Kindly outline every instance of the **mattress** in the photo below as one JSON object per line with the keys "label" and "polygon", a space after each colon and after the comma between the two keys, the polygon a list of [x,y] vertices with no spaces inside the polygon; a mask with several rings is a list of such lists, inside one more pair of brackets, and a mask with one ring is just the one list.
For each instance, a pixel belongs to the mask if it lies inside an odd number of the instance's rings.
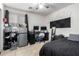
{"label": "mattress", "polygon": [[41,49],[39,53],[40,56],[79,56],[79,41],[74,41],[68,40],[64,38],[57,40],[55,40],[51,42],[46,43]]}

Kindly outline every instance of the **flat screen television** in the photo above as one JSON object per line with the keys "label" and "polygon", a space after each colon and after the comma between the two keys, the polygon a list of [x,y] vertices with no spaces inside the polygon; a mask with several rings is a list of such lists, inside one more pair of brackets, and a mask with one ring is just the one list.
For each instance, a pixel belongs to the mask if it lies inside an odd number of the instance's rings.
{"label": "flat screen television", "polygon": [[34,29],[35,30],[39,30],[39,26],[34,26],[33,30]]}
{"label": "flat screen television", "polygon": [[68,18],[60,19],[56,21],[51,21],[50,24],[50,28],[54,27],[59,28],[70,28],[71,26],[71,18],[69,16]]}
{"label": "flat screen television", "polygon": [[42,30],[47,30],[47,27],[46,26],[42,26],[41,29]]}

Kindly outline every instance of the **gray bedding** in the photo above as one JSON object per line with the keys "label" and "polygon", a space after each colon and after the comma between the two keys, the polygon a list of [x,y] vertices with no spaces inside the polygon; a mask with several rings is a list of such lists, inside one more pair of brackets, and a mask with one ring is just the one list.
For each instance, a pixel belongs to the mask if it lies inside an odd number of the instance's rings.
{"label": "gray bedding", "polygon": [[68,40],[64,38],[57,40],[55,40],[53,41],[45,44],[41,49],[39,53],[40,56],[79,56],[79,41],[74,41]]}

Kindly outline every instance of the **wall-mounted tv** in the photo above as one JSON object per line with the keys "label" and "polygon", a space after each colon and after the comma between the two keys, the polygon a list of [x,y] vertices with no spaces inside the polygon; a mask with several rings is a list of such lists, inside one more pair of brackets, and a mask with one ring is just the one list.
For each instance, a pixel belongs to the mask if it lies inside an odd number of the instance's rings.
{"label": "wall-mounted tv", "polygon": [[60,19],[56,21],[51,21],[50,24],[50,28],[54,27],[59,28],[70,28],[71,26],[71,18],[69,16],[68,18]]}

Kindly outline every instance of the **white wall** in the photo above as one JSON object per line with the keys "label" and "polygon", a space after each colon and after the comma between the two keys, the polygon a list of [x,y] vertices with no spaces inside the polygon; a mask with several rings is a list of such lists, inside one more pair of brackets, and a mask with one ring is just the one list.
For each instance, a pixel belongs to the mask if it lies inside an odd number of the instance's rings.
{"label": "white wall", "polygon": [[29,15],[28,16],[29,28],[29,30],[33,30],[33,26],[45,26],[46,24],[45,20],[45,16],[33,13],[25,12],[20,10],[14,9],[7,7],[5,7],[5,10],[9,10],[10,14],[9,19],[10,21],[8,22],[13,23],[19,23],[24,24],[25,18],[25,14]]}
{"label": "white wall", "polygon": [[45,26],[46,25],[45,18],[45,17],[40,15],[34,14],[28,14],[29,24],[30,31],[31,30],[34,28],[32,27],[37,25],[38,26]]}
{"label": "white wall", "polygon": [[47,16],[48,21],[48,27],[50,32],[50,22],[49,24],[50,21],[54,21],[59,19],[68,18],[66,17],[71,17],[71,28],[57,28],[56,31],[57,36],[58,34],[62,34],[66,36],[69,36],[70,33],[75,34],[79,34],[79,4],[74,4],[72,5],[71,5],[62,9],[59,10],[53,13],[51,13],[51,14]]}

